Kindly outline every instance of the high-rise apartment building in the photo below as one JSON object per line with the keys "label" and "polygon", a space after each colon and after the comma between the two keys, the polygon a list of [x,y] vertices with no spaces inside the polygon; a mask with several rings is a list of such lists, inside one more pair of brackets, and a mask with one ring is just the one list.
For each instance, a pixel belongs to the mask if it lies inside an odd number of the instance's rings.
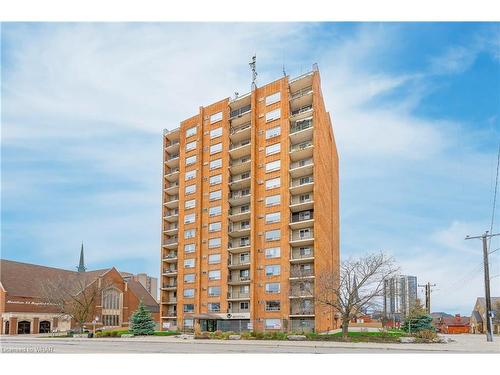
{"label": "high-rise apartment building", "polygon": [[192,329],[199,324],[201,330],[325,331],[336,327],[333,310],[323,305],[313,303],[312,296],[318,290],[314,280],[320,275],[338,269],[339,248],[338,158],[330,117],[324,106],[317,66],[310,72],[293,79],[287,76],[260,87],[253,86],[250,93],[231,99],[227,98],[199,109],[198,114],[180,123],[180,127],[163,132],[163,174],[161,270],[161,319],[163,329]]}
{"label": "high-rise apartment building", "polygon": [[403,320],[408,314],[411,308],[415,305],[417,298],[417,280],[416,276],[400,275],[384,280],[384,316],[388,319],[398,321]]}

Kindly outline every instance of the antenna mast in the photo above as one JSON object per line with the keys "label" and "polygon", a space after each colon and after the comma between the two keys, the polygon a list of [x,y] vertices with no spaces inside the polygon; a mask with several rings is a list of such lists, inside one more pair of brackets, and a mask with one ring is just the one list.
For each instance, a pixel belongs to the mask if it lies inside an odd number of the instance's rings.
{"label": "antenna mast", "polygon": [[256,67],[256,54],[254,54],[250,63],[249,64],[251,68],[252,74],[252,91],[256,89],[256,80],[257,76]]}

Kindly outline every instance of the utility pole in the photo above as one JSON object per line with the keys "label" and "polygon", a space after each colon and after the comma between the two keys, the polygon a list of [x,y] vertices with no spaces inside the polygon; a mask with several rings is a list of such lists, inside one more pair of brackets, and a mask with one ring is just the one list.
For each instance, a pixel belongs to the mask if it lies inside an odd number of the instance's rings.
{"label": "utility pole", "polygon": [[490,286],[489,268],[488,257],[488,239],[492,237],[500,235],[500,233],[494,234],[489,234],[489,231],[486,231],[483,235],[477,236],[466,236],[465,240],[474,239],[482,239],[483,251],[484,273],[485,292],[486,314],[486,322],[487,330],[486,334],[488,343],[493,341],[492,328],[492,311],[491,307]]}
{"label": "utility pole", "polygon": [[417,286],[425,288],[425,305],[427,314],[430,314],[431,312],[431,287],[433,287],[437,285],[435,284],[430,284],[430,282],[425,283],[427,284]]}

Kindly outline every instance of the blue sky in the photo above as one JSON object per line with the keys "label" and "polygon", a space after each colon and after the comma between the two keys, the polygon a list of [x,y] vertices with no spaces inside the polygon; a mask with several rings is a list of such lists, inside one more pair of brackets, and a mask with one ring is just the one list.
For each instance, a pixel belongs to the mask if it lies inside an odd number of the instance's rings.
{"label": "blue sky", "polygon": [[[463,241],[466,234],[478,234],[489,228],[498,144],[500,140],[500,23],[304,23],[230,24],[190,23],[38,24],[4,23],[2,27],[2,151],[1,249],[3,258],[67,268],[76,267],[81,240],[85,241],[87,266],[93,269],[113,265],[125,271],[159,274],[161,174],[161,132],[196,113],[199,105],[206,105],[237,92],[249,92],[250,75],[247,61],[257,52],[258,82],[265,83],[281,76],[283,63],[289,75],[296,76],[311,69],[312,63],[319,63],[325,102],[331,113],[340,157],[341,193],[341,254],[343,258],[381,249],[395,256],[404,273],[417,275],[420,284],[429,281],[438,284],[433,295],[433,309],[469,314],[476,296],[483,295],[480,241]],[[491,276],[500,274],[499,251],[491,255]],[[500,276],[492,279],[493,294],[500,295]],[[495,230],[500,232],[500,212],[497,208]],[[500,247],[500,240],[494,239],[492,249]]]}

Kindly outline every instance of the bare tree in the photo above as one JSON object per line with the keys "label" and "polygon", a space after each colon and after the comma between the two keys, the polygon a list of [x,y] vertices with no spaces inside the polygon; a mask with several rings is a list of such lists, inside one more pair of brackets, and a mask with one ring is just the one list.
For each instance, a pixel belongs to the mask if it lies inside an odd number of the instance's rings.
{"label": "bare tree", "polygon": [[324,274],[320,275],[317,279],[317,292],[315,296],[315,302],[321,304],[326,305],[331,307],[340,314],[342,327],[342,336],[345,340],[348,335],[348,327],[351,320],[368,309],[378,307],[380,303],[380,298],[383,294],[384,288],[384,280],[394,275],[398,272],[394,259],[382,253],[371,254],[355,259],[349,259],[341,263],[339,272]]}
{"label": "bare tree", "polygon": [[40,286],[42,291],[42,298],[58,308],[59,312],[62,316],[69,316],[76,323],[78,328],[82,333],[84,324],[93,320],[96,313],[96,306],[100,304],[103,290],[111,286],[111,283],[107,282],[102,278],[91,277],[85,273],[80,273],[69,278],[62,278],[48,279],[42,282]]}

